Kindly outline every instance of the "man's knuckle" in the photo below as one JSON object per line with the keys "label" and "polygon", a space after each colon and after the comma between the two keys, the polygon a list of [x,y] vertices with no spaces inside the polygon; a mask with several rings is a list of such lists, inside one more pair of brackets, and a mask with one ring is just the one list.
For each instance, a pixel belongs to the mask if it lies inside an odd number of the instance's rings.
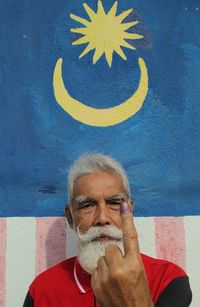
{"label": "man's knuckle", "polygon": [[124,231],[124,237],[128,239],[134,240],[138,238],[138,236],[136,232],[128,231]]}
{"label": "man's knuckle", "polygon": [[101,289],[107,289],[107,288],[109,284],[108,279],[106,278],[102,278],[100,283],[101,287]]}
{"label": "man's knuckle", "polygon": [[144,271],[142,267],[140,267],[142,266],[136,263],[134,266],[130,266],[129,268],[129,272],[132,274],[134,274],[138,275],[143,274]]}
{"label": "man's knuckle", "polygon": [[110,279],[114,281],[114,280],[123,279],[124,279],[125,275],[125,272],[120,268],[116,268],[118,269],[115,269],[111,272],[110,277]]}

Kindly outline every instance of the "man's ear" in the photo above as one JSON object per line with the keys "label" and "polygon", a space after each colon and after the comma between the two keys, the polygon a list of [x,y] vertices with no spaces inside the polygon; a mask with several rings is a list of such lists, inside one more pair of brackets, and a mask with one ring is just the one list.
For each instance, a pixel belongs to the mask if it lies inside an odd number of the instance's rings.
{"label": "man's ear", "polygon": [[134,207],[134,201],[131,197],[129,205],[132,211],[133,211]]}
{"label": "man's ear", "polygon": [[75,228],[74,227],[73,216],[71,210],[72,210],[70,206],[71,205],[66,205],[65,208],[65,215],[69,224],[71,229]]}

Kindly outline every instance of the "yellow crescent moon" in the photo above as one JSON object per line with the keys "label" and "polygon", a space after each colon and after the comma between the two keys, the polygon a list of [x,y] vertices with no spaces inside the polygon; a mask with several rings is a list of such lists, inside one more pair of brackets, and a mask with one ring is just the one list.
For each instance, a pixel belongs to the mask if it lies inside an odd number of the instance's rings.
{"label": "yellow crescent moon", "polygon": [[62,76],[62,58],[59,58],[55,66],[53,80],[54,91],[55,97],[59,105],[68,113],[75,119],[79,121],[88,125],[102,127],[114,125],[124,121],[132,116],[141,109],[147,94],[148,90],[148,76],[146,64],[142,58],[138,59],[141,75],[139,84],[137,89],[135,93],[129,98],[125,101],[118,105],[110,108],[103,109],[99,109],[88,106],[70,96],[70,95],[65,87]]}

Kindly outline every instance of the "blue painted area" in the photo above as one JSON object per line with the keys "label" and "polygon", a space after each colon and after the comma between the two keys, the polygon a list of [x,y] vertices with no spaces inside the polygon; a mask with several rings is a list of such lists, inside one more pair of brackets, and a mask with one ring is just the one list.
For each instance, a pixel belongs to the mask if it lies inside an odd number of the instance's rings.
{"label": "blue painted area", "polygon": [[[87,18],[80,1],[4,1],[0,2],[0,18],[3,29],[0,33],[1,46],[0,55],[1,62],[0,79],[0,111],[1,115],[0,128],[1,149],[0,154],[0,216],[62,216],[67,197],[66,182],[67,172],[72,161],[85,151],[102,152],[111,155],[123,164],[129,176],[136,205],[135,216],[188,215],[200,215],[200,134],[199,105],[200,83],[200,8],[199,1],[184,0],[180,1],[149,0],[119,1],[119,14],[123,9],[135,8],[134,13],[128,18],[139,18],[140,22],[135,28],[136,32],[144,35],[146,39],[133,42],[138,50],[134,51],[123,49],[129,61],[125,62],[115,54],[111,70],[103,57],[96,64],[92,66],[92,52],[79,60],[78,57],[85,46],[72,46],[71,42],[79,36],[68,29],[79,25],[68,16],[70,12]],[[139,74],[137,61],[139,56],[143,57],[147,63],[150,81],[148,98],[140,112],[128,120],[116,126],[101,128],[87,126],[71,118],[55,101],[52,85],[52,77],[56,61],[59,57],[63,58],[63,75],[65,83],[71,95],[89,105],[101,108],[113,106],[128,98],[137,89]],[[108,10],[114,1],[104,1]],[[86,1],[93,9],[95,1]]]}

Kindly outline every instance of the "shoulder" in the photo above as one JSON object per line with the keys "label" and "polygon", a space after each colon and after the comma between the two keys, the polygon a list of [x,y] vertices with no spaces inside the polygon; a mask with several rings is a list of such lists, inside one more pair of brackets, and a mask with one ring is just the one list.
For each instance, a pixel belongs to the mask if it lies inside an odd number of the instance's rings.
{"label": "shoulder", "polygon": [[38,291],[38,288],[41,292],[41,290],[50,289],[55,287],[59,287],[59,284],[61,284],[67,280],[69,280],[67,281],[73,280],[73,272],[74,266],[76,259],[75,257],[68,259],[52,267],[41,273],[34,279],[29,288],[29,290],[32,296]]}
{"label": "shoulder", "polygon": [[[171,283],[172,285],[172,289],[176,284],[177,283],[173,284],[172,283],[173,281],[177,281],[181,278],[189,284],[188,278],[186,273],[182,268],[175,264],[169,261],[160,259],[156,259],[143,254],[141,254],[141,255],[145,269],[146,274],[150,289],[150,290],[154,303],[157,301],[160,296],[167,288]],[[180,285],[181,287],[181,282]]]}
{"label": "shoulder", "polygon": [[186,275],[186,272],[179,266],[167,260],[159,259],[154,258],[143,254],[141,254],[141,255],[146,272],[147,276],[149,274],[153,275],[155,274],[157,275],[158,273],[160,277],[163,277],[163,274],[168,276],[168,278],[170,278],[184,276]]}
{"label": "shoulder", "polygon": [[170,306],[170,307],[174,306],[179,307],[187,307],[191,304],[192,298],[192,292],[190,287],[189,280],[188,276],[182,276],[176,278],[169,283],[169,284],[162,292],[159,296],[155,306],[158,307],[166,307]]}

